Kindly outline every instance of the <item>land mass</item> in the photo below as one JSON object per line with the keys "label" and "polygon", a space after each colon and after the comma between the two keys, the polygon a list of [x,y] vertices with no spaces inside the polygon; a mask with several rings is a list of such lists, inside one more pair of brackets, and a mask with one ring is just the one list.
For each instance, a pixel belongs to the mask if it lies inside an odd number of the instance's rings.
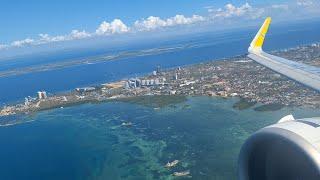
{"label": "land mass", "polygon": [[[320,108],[320,93],[306,87],[268,69],[251,60],[244,55],[225,59],[210,61],[198,64],[164,70],[158,68],[149,75],[137,78],[128,79],[110,83],[102,84],[98,86],[77,88],[68,92],[56,94],[46,97],[27,97],[24,103],[19,103],[12,105],[6,105],[0,109],[0,116],[8,116],[18,114],[27,114],[43,110],[63,107],[86,103],[96,103],[114,100],[132,103],[148,104],[156,109],[175,102],[182,102],[186,96],[202,96],[239,97],[240,101],[233,106],[240,110],[249,108],[261,102],[263,105],[259,107],[255,107],[254,110],[259,111],[275,110],[287,106],[303,106],[315,108]],[[280,51],[272,52],[273,54],[296,61],[316,66],[320,66],[320,44],[312,44]],[[5,121],[0,121],[0,125],[5,125],[11,122]]]}

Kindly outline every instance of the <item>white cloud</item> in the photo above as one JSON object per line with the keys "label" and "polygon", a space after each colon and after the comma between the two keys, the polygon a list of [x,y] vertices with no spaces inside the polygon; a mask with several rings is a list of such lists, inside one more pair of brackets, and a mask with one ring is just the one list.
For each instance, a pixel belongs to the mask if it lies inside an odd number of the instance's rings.
{"label": "white cloud", "polygon": [[3,44],[0,44],[0,50],[3,49],[7,48],[7,45]]}
{"label": "white cloud", "polygon": [[135,21],[134,26],[136,29],[141,30],[152,30],[157,28],[166,26],[166,22],[160,18],[158,17],[151,16],[149,17],[145,20],[137,21]]}
{"label": "white cloud", "polygon": [[39,38],[40,37],[36,43],[36,44],[40,44],[52,42],[57,42],[69,40],[71,38],[68,38],[68,36],[61,35],[57,36],[51,36],[47,34],[39,34]]}
{"label": "white cloud", "polygon": [[[48,34],[44,33],[38,34],[39,38],[35,39],[27,38],[23,40],[13,41],[11,44],[7,45],[0,45],[0,49],[4,49],[10,47],[19,47],[27,45],[37,45],[55,42],[69,41],[78,39],[82,39],[91,37],[95,35],[94,33],[89,33],[83,30],[82,31],[78,30],[72,30],[69,34],[63,35],[52,36]],[[98,35],[109,33],[114,33],[127,32],[129,29],[119,20],[115,19],[112,23],[108,24],[111,26],[107,30],[103,24],[107,22],[103,22],[97,30],[97,32],[102,33]]]}
{"label": "white cloud", "polygon": [[205,19],[204,17],[198,15],[194,15],[191,17],[186,17],[183,15],[177,15],[171,18],[168,18],[166,22],[167,26],[183,25],[188,24],[196,23],[202,21],[206,20]]}
{"label": "white cloud", "polygon": [[210,13],[214,12],[214,9],[208,9],[207,11]]}
{"label": "white cloud", "polygon": [[216,21],[220,19],[220,20],[224,20],[228,18],[240,17],[244,17],[244,19],[255,19],[259,18],[264,14],[265,10],[264,8],[256,8],[252,7],[249,3],[246,3],[238,7],[230,3],[227,4],[223,7],[225,8],[211,9],[210,8],[209,15],[210,19],[216,20]]}
{"label": "white cloud", "polygon": [[218,9],[217,13],[214,15],[217,17],[224,17],[226,18],[236,16],[241,16],[247,13],[252,10],[252,7],[247,3],[239,7],[235,7],[234,5],[229,3],[225,5],[224,10],[222,9]]}
{"label": "white cloud", "polygon": [[11,43],[11,46],[16,47],[20,47],[20,46],[32,44],[34,41],[33,39],[27,38],[23,40],[21,40],[15,41]]}
{"label": "white cloud", "polygon": [[298,15],[297,14],[301,17],[319,17],[320,13],[320,1],[318,0],[296,0],[296,4],[292,5],[292,14]]}
{"label": "white cloud", "polygon": [[314,4],[312,0],[297,0],[297,5],[300,6],[312,6]]}
{"label": "white cloud", "polygon": [[213,6],[212,6],[208,5],[210,6],[206,6],[203,8],[208,9],[213,9],[215,7]]}
{"label": "white cloud", "polygon": [[206,19],[203,17],[198,15],[194,15],[190,17],[186,17],[183,15],[177,15],[173,17],[171,17],[169,18],[164,20],[159,17],[157,17],[151,16],[146,19],[136,21],[134,24],[134,28],[139,31],[148,31],[159,28],[163,27],[167,27],[179,25],[184,25],[191,24],[203,21]]}
{"label": "white cloud", "polygon": [[43,44],[53,42],[70,41],[70,40],[81,39],[87,38],[92,36],[91,34],[86,32],[87,31],[72,30],[70,33],[70,34],[65,35],[51,36],[48,34],[39,34],[39,39],[38,39],[32,43],[35,44]]}
{"label": "white cloud", "polygon": [[51,37],[47,34],[39,34],[40,39],[39,40],[39,41],[44,42],[50,42],[51,41]]}
{"label": "white cloud", "polygon": [[248,20],[261,18],[267,16],[272,16],[279,19],[282,18],[286,18],[290,17],[292,19],[302,17],[319,17],[320,13],[320,0],[295,0],[292,2],[284,3],[258,7],[254,7],[247,3],[237,6],[230,3],[227,4],[221,8],[216,8],[213,6],[207,6],[203,8],[207,11],[207,14],[202,16],[198,15],[194,15],[189,17],[179,14],[169,18],[165,19],[155,16],[149,16],[148,18],[135,21],[131,27],[127,26],[121,19],[115,19],[110,22],[103,21],[94,32],[87,32],[84,30],[72,30],[69,34],[52,36],[46,33],[40,34],[38,38],[33,39],[29,38],[22,40],[13,41],[12,43],[4,44],[0,44],[0,49],[7,49],[11,47],[19,47],[23,46],[44,44],[53,42],[72,41],[70,40],[82,39],[105,35],[120,34],[141,31],[151,31],[156,29],[186,25],[194,24],[202,22],[209,23],[215,23],[224,22],[228,19],[229,24],[243,20]]}
{"label": "white cloud", "polygon": [[271,7],[275,9],[279,9],[288,10],[289,9],[289,5],[287,4],[275,4],[271,6]]}
{"label": "white cloud", "polygon": [[91,37],[91,34],[90,34],[83,30],[83,31],[76,30],[72,30],[70,34],[72,40],[73,39],[81,39]]}
{"label": "white cloud", "polygon": [[109,34],[121,33],[128,32],[129,30],[129,28],[119,19],[115,19],[110,23],[109,23],[105,21],[102,22],[96,31],[96,34],[100,35]]}

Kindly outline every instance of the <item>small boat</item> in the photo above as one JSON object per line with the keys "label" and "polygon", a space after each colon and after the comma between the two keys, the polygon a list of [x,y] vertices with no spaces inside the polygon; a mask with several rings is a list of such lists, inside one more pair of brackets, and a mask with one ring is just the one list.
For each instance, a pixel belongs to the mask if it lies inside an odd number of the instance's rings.
{"label": "small boat", "polygon": [[120,125],[123,126],[132,126],[134,124],[131,122],[124,122]]}
{"label": "small boat", "polygon": [[179,160],[175,160],[171,162],[168,162],[165,166],[166,168],[170,168],[176,166],[179,162]]}
{"label": "small boat", "polygon": [[174,172],[173,175],[176,176],[180,177],[181,176],[186,176],[190,175],[190,171],[188,170],[186,171],[178,172]]}

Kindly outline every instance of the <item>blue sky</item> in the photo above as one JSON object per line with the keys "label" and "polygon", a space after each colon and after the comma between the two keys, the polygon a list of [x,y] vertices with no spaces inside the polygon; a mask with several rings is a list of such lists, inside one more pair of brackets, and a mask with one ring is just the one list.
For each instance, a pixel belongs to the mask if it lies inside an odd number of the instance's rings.
{"label": "blue sky", "polygon": [[129,24],[138,19],[150,16],[168,17],[177,14],[191,15],[195,13],[203,13],[203,7],[211,5],[211,1],[189,1],[187,4],[185,0],[179,0],[175,1],[169,0],[154,1],[146,0],[116,0],[112,1],[104,0],[87,1],[71,0],[65,1],[61,0],[49,1],[30,0],[26,1],[18,0],[9,0],[1,3],[0,10],[0,21],[1,27],[8,27],[6,28],[0,28],[1,40],[9,41],[13,39],[22,39],[29,36],[32,36],[38,33],[59,34],[66,33],[73,29],[79,29],[94,30],[103,21],[111,21],[116,18],[118,18]]}
{"label": "blue sky", "polygon": [[26,1],[20,0],[2,0],[0,6],[0,49],[33,45],[63,41],[70,41],[76,39],[82,39],[95,37],[100,35],[107,36],[114,34],[122,34],[135,32],[151,31],[178,26],[187,26],[196,24],[221,23],[227,20],[238,22],[242,20],[251,21],[272,15],[279,19],[286,19],[289,17],[318,17],[320,14],[318,10],[320,7],[319,0],[271,0],[267,1],[259,0],[236,1],[200,0],[112,0],[93,0],[89,1],[73,0],[64,1],[62,0],[48,1],[30,0]]}

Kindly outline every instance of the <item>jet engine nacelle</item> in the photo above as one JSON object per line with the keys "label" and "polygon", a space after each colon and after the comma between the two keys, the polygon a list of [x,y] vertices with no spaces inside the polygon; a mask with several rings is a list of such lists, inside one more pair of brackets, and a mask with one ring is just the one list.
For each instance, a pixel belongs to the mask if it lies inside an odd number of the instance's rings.
{"label": "jet engine nacelle", "polygon": [[278,123],[264,128],[258,131],[249,138],[243,145],[239,156],[238,167],[238,179],[241,180],[320,180],[320,118],[294,119],[291,114],[280,120]]}

